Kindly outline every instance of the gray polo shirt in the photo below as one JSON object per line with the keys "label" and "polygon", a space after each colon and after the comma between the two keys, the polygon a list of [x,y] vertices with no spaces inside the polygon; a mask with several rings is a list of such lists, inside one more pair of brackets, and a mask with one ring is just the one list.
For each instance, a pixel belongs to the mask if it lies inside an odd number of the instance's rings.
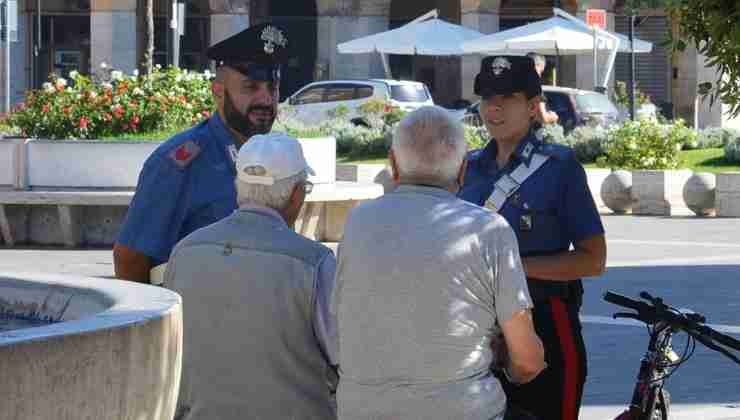
{"label": "gray polo shirt", "polygon": [[505,396],[497,379],[489,373],[494,356],[490,346],[491,337],[500,332],[499,323],[509,319],[517,312],[532,306],[513,231],[504,219],[488,210],[461,200],[447,191],[434,187],[402,185],[393,192],[356,207],[350,214],[339,250],[334,304],[337,312],[340,349],[340,382],[337,397],[340,419],[492,419],[502,415],[505,408]]}

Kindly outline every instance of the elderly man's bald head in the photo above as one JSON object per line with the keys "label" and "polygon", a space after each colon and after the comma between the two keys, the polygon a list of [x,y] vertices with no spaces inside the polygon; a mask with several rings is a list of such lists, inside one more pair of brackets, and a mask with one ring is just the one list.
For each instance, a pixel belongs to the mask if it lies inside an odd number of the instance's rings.
{"label": "elderly man's bald head", "polygon": [[392,154],[394,159],[398,177],[402,183],[413,183],[433,185],[446,188],[454,184],[458,178],[467,150],[463,125],[458,121],[445,109],[437,106],[427,106],[419,109],[404,117],[397,126],[392,145]]}

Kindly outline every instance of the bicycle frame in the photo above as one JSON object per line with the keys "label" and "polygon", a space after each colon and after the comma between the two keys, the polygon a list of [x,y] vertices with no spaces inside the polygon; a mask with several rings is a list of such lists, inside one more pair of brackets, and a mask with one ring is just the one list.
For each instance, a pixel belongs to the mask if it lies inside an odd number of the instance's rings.
{"label": "bicycle frame", "polygon": [[663,389],[665,375],[670,374],[670,367],[666,366],[673,362],[670,355],[672,355],[671,338],[676,331],[665,323],[658,323],[655,327],[656,333],[652,334],[648,345],[648,349],[641,361],[629,409],[618,416],[616,420],[667,420],[669,408],[669,399],[667,391]]}

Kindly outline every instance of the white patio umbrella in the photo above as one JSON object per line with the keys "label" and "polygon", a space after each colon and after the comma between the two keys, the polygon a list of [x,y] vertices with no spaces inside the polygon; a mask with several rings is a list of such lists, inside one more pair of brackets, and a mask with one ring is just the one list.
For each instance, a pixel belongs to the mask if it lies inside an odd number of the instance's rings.
{"label": "white patio umbrella", "polygon": [[[594,46],[594,36],[591,30],[559,16],[554,17],[522,26],[488,35],[476,39],[463,42],[461,46],[464,53],[493,54],[525,54],[529,52],[535,52],[546,55],[564,55],[589,54],[593,52]],[[635,53],[646,53],[652,51],[652,43],[635,38]],[[630,43],[626,37],[620,34],[612,34],[620,39],[618,52],[630,52]],[[599,49],[614,49],[614,42],[610,39],[599,36],[597,40]]]}
{"label": "white patio umbrella", "polygon": [[461,46],[464,42],[482,37],[482,33],[462,26],[450,23],[438,18],[433,18],[428,20],[412,22],[395,29],[367,36],[343,43],[337,46],[339,52],[351,54],[380,52],[386,54],[447,56],[464,54]]}

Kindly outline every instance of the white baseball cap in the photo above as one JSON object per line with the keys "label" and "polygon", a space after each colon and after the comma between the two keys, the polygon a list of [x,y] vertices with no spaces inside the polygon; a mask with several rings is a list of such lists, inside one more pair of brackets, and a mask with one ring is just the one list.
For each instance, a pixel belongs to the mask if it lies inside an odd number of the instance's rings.
{"label": "white baseball cap", "polygon": [[280,132],[275,132],[264,135],[256,135],[250,138],[241,148],[238,154],[236,165],[237,176],[243,182],[252,184],[271,185],[278,181],[295,175],[305,170],[310,176],[316,174],[306,161],[300,143],[294,138]]}

